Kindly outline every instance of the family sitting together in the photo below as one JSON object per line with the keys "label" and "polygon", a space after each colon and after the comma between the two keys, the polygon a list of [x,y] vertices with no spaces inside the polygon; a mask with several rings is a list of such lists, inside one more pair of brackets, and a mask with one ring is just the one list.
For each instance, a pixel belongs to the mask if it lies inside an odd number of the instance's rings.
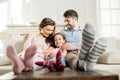
{"label": "family sitting together", "polygon": [[13,66],[13,70],[14,74],[18,74],[23,72],[24,71],[29,71],[34,70],[32,71],[43,69],[50,71],[63,71],[66,66],[70,67],[70,68],[75,70],[92,71],[100,55],[104,53],[106,48],[106,41],[104,38],[100,38],[97,40],[95,40],[95,31],[93,27],[89,24],[87,23],[84,28],[84,29],[81,28],[78,23],[78,15],[76,11],[71,9],[66,11],[65,11],[63,16],[64,16],[65,21],[64,19],[66,29],[61,30],[59,33],[55,33],[55,28],[56,26],[55,21],[49,18],[44,18],[39,25],[39,31],[41,32],[37,33],[28,35],[28,36],[24,44],[24,47],[22,53],[18,55],[18,54],[14,46],[12,45],[8,45],[6,51],[7,49],[7,56],[12,62]]}

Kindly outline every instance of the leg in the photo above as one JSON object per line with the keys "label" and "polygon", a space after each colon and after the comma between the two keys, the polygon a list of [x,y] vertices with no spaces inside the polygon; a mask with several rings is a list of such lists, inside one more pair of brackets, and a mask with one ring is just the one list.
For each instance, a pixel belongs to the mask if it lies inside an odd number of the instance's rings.
{"label": "leg", "polygon": [[77,70],[77,63],[79,59],[77,53],[79,52],[77,51],[72,51],[68,52],[65,58],[66,58],[67,65],[71,68],[75,70],[76,68]]}
{"label": "leg", "polygon": [[65,66],[62,62],[62,56],[60,50],[59,50],[56,55],[56,71],[63,71],[65,67]]}
{"label": "leg", "polygon": [[26,49],[24,58],[24,62],[26,67],[32,69],[33,65],[33,61],[34,63],[33,58],[36,52],[36,48],[37,49],[35,45],[33,45],[31,46],[30,47]]}
{"label": "leg", "polygon": [[44,61],[44,58],[36,55],[34,57],[34,63],[33,61],[34,65],[33,63],[33,69],[31,70],[36,71],[43,69],[45,67],[37,65],[36,66],[35,62],[42,61]]}
{"label": "leg", "polygon": [[50,70],[48,71],[55,71],[56,70],[55,67],[55,61],[51,60],[52,61],[47,60],[45,61],[39,61],[35,62],[35,64],[41,66],[46,67]]}
{"label": "leg", "polygon": [[80,51],[79,58],[81,60],[87,59],[86,58],[86,57],[88,54],[88,53],[90,50],[94,42],[95,38],[95,31],[92,26],[93,25],[87,24],[86,24],[82,34],[82,39],[83,39]]}
{"label": "leg", "polygon": [[104,38],[100,38],[95,44],[91,52],[88,54],[87,59],[86,71],[92,71],[94,67],[94,66],[96,63],[100,55],[104,53],[106,48],[106,40]]}
{"label": "leg", "polygon": [[7,57],[12,61],[13,65],[13,72],[16,74],[18,74],[22,72],[25,67],[23,60],[19,57],[18,56],[16,51],[14,47],[10,45],[7,47]]}
{"label": "leg", "polygon": [[61,61],[64,66],[66,66],[66,61],[64,56],[61,56]]}
{"label": "leg", "polygon": [[56,61],[54,60],[53,59],[48,61],[49,60],[44,61],[40,61],[34,63],[37,64],[37,65],[46,67],[51,71],[63,71],[65,66],[62,62],[61,53],[59,50],[56,55]]}

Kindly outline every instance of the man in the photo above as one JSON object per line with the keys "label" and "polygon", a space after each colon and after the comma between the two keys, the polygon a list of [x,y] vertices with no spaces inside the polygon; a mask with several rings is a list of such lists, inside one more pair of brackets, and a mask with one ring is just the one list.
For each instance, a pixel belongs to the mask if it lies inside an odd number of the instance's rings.
{"label": "man", "polygon": [[[95,43],[95,31],[92,26],[93,25],[87,24],[86,24],[84,29],[82,30],[78,23],[78,15],[76,11],[74,10],[69,10],[65,11],[64,15],[63,15],[65,19],[64,21],[65,23],[65,27],[66,25],[67,29],[64,29],[60,32],[65,35],[67,42],[67,43],[62,46],[62,49],[67,49],[68,51],[68,55],[67,53],[66,60],[67,62],[69,67],[73,69],[77,70],[92,71],[99,57],[102,53],[104,53],[106,46],[105,42],[106,43],[105,39],[102,38],[98,39]],[[68,47],[71,46],[73,47]],[[80,49],[80,53],[79,51]]]}

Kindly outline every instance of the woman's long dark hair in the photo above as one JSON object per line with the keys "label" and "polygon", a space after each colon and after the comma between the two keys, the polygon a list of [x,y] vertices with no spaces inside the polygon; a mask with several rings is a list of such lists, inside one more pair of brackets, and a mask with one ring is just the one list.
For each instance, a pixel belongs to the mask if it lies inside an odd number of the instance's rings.
{"label": "woman's long dark hair", "polygon": [[55,33],[55,29],[56,25],[55,21],[51,20],[53,19],[47,18],[43,18],[43,19],[39,25],[39,30],[42,31],[40,30],[48,25],[54,26],[54,30],[52,34],[50,35],[48,35],[50,36],[46,38],[46,43],[51,43],[52,42],[52,38]]}

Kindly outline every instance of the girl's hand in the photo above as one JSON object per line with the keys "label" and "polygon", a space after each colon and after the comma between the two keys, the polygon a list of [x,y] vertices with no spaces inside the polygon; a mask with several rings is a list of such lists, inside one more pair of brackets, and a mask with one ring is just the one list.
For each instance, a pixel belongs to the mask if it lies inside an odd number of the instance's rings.
{"label": "girl's hand", "polygon": [[61,53],[62,51],[61,55],[65,57],[67,54],[67,50],[62,50]]}
{"label": "girl's hand", "polygon": [[48,59],[48,55],[46,54],[44,54],[44,60],[47,60]]}

